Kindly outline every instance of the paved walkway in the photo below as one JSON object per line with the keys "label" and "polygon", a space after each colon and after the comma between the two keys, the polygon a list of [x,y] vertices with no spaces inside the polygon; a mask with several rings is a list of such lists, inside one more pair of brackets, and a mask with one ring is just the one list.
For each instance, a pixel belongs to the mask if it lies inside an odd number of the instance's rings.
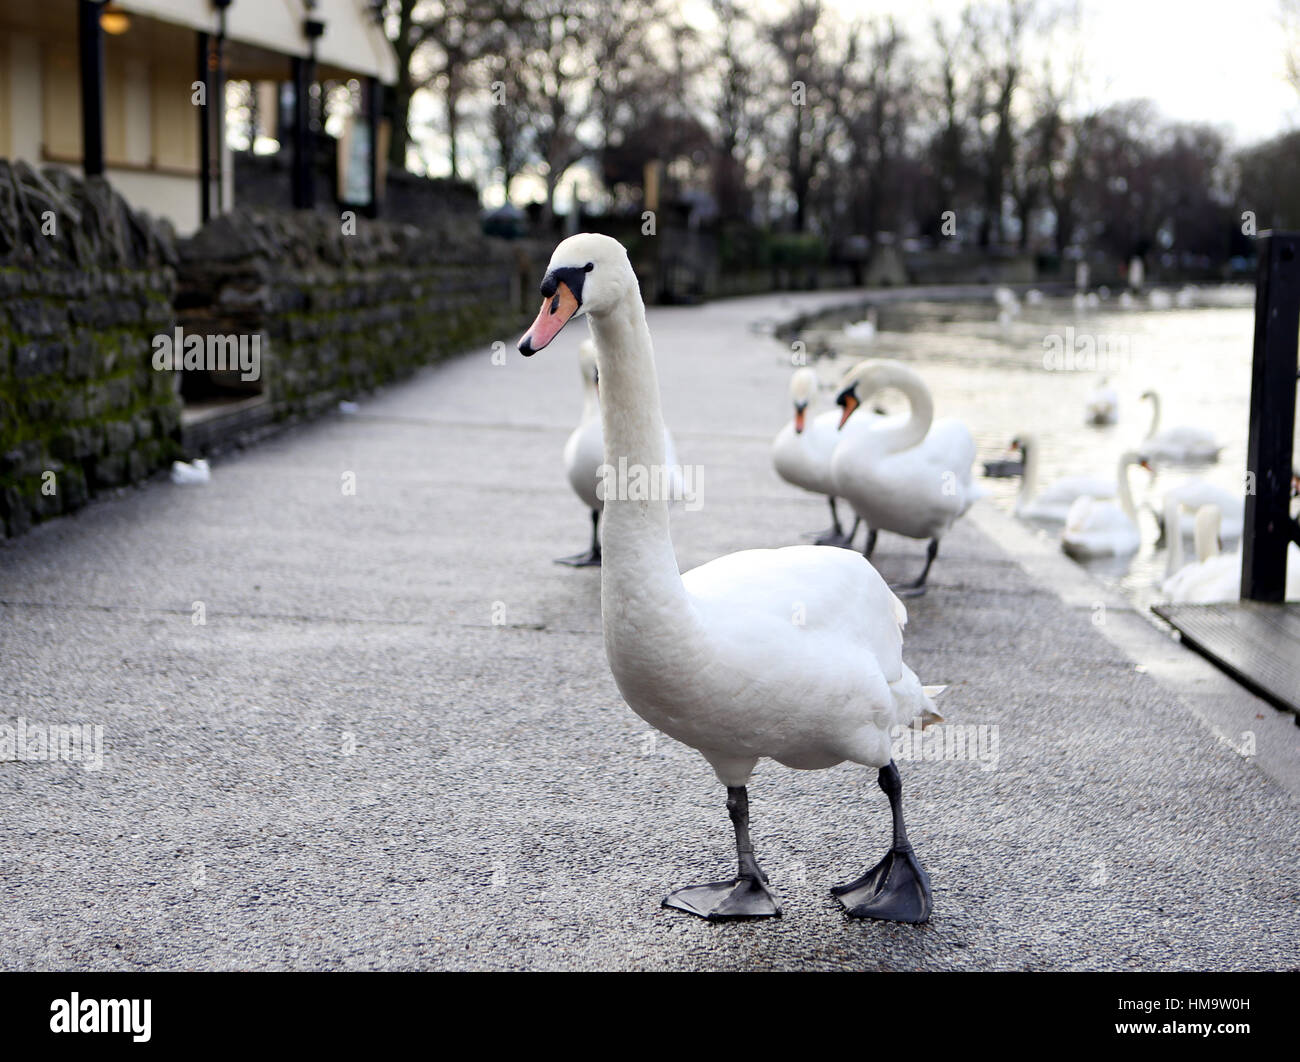
{"label": "paved walkway", "polygon": [[[1297,804],[1285,772],[1300,756],[1298,731],[1243,694],[1203,693],[1183,701],[1156,677],[1162,666],[1187,680],[1185,653],[1121,607],[1099,628],[1090,590],[995,512],[967,521],[947,539],[927,597],[912,604],[906,656],[925,681],[952,685],[940,706],[951,723],[998,726],[998,761],[902,763],[910,832],[935,884],[935,919],[923,928],[846,921],[826,890],[877,860],[888,840],[888,810],[870,772],[851,766],[809,774],[761,764],[751,788],[755,845],[787,907],[779,923],[714,926],[658,908],[666,890],[726,873],[732,850],[722,791],[699,755],[652,734],[622,703],[606,669],[599,631],[598,573],[550,563],[585,546],[588,520],[565,482],[559,452],[579,408],[575,329],[537,357],[495,366],[486,350],[448,362],[337,415],[216,463],[210,486],[135,488],[0,548],[0,722],[102,724],[106,762],[99,772],[53,763],[0,763],[4,968],[166,969],[227,968],[1043,969],[1296,967],[1300,922]],[[683,461],[704,465],[704,509],[674,514],[674,536],[684,569],[731,550],[787,543],[824,522],[825,506],[776,480],[766,445],[787,414],[785,350],[747,325],[831,300],[832,295],[742,300],[652,311],[666,410]],[[885,536],[878,560],[887,577],[915,571],[924,547]],[[1144,637],[1164,643],[1164,665],[1136,666],[1125,646]],[[1257,720],[1259,755],[1244,757],[1231,746],[1242,719]]]}

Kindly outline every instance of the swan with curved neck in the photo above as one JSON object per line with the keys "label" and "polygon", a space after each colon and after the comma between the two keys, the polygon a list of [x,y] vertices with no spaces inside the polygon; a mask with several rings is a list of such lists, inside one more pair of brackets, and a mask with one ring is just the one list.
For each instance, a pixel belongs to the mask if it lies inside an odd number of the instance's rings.
{"label": "swan with curved neck", "polygon": [[1138,453],[1146,460],[1173,463],[1196,463],[1217,461],[1222,447],[1212,431],[1187,425],[1161,430],[1161,402],[1158,394],[1153,390],[1147,390],[1140,398],[1152,404],[1152,420],[1146,436],[1138,448]]}
{"label": "swan with curved neck", "polygon": [[1023,454],[1022,479],[1015,506],[1016,514],[1026,519],[1056,522],[1064,522],[1067,518],[1070,507],[1077,498],[1084,495],[1100,499],[1109,499],[1115,497],[1117,490],[1116,482],[1081,476],[1063,477],[1040,491],[1038,484],[1040,460],[1037,436],[1023,431],[1011,442],[1011,450]]}
{"label": "swan with curved neck", "polygon": [[1133,498],[1128,475],[1129,466],[1137,464],[1149,471],[1149,466],[1136,452],[1130,451],[1120,456],[1117,472],[1117,500],[1104,500],[1085,495],[1078,497],[1071,507],[1061,537],[1062,549],[1075,559],[1085,559],[1126,555],[1137,551],[1142,543],[1136,507]]}
{"label": "swan with curved neck", "polygon": [[[868,562],[847,550],[809,545],[734,553],[680,575],[671,539],[666,502],[604,481],[602,624],[610,671],[629,706],[652,726],[701,752],[726,788],[739,872],[729,880],[676,890],[664,904],[709,919],[778,916],[781,908],[756,860],[749,834],[747,784],[758,761],[766,757],[798,769],[824,769],[848,760],[877,768],[893,812],[894,843],[882,861],[861,877],[833,890],[850,915],[911,922],[926,921],[932,904],[928,881],[906,837],[898,772],[891,758],[891,728],[933,713],[929,696],[903,660],[901,630],[907,612]],[[543,307],[518,347],[526,356],[544,348],[574,316],[587,316],[597,348],[606,468],[654,467],[664,461],[663,428],[652,342],[637,281],[622,245],[606,236],[578,234],[557,245],[542,283]]]}
{"label": "swan with curved neck", "polygon": [[[918,580],[895,590],[911,597],[925,592],[926,580],[938,551],[940,539],[983,492],[972,482],[975,442],[966,426],[952,419],[934,420],[933,398],[919,375],[907,366],[895,361],[867,361],[847,372],[837,402],[842,407],[841,432],[844,436],[830,462],[835,492],[848,501],[870,529],[864,554],[870,560],[879,531],[884,530],[918,539],[929,539],[925,566]],[[908,416],[873,420],[853,416],[863,401],[888,388],[898,389],[908,398]]]}
{"label": "swan with curved neck", "polygon": [[840,418],[838,410],[828,410],[809,420],[808,412],[815,398],[818,387],[817,373],[810,367],[802,367],[795,370],[790,380],[790,397],[794,410],[793,419],[785,425],[774,439],[772,449],[773,464],[778,474],[787,482],[802,489],[827,496],[832,516],[832,528],[817,535],[815,541],[821,545],[849,546],[856,534],[861,518],[856,516],[852,528],[845,534],[838,515],[835,492],[830,477],[830,459],[840,439],[838,430]]}
{"label": "swan with curved neck", "polygon": [[[579,345],[578,358],[583,384],[583,407],[579,423],[567,440],[564,451],[566,475],[574,492],[589,508],[591,515],[591,544],[586,552],[559,559],[555,562],[576,567],[600,566],[601,561],[599,523],[603,502],[599,492],[600,470],[604,460],[604,447],[600,416],[599,379],[595,346],[588,338]],[[677,497],[681,494],[680,471],[671,437],[665,428],[664,441],[670,496]]]}

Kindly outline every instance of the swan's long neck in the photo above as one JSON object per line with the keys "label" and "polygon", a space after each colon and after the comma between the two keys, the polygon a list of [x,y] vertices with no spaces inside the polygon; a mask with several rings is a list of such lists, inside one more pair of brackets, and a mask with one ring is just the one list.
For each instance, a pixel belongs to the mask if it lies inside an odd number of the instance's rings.
{"label": "swan's long neck", "polygon": [[1132,494],[1129,479],[1129,466],[1134,463],[1132,454],[1125,454],[1120,460],[1117,472],[1117,490],[1119,500],[1122,510],[1134,524],[1138,523],[1136,508]]}
{"label": "swan's long neck", "polygon": [[[694,615],[683,586],[669,532],[668,497],[660,487],[667,481],[664,429],[652,345],[640,293],[635,290],[612,311],[589,319],[597,352],[605,465],[617,475],[607,475],[602,524],[602,602],[608,620],[611,609],[624,615],[635,607],[638,634],[648,641],[656,630],[690,638]],[[613,496],[620,472],[651,477],[650,498]]]}
{"label": "swan's long neck", "polygon": [[884,389],[894,387],[905,395],[909,404],[909,417],[903,424],[872,428],[876,441],[884,444],[886,452],[897,453],[914,447],[925,439],[933,420],[933,399],[918,375],[899,366],[874,364],[867,365],[861,379],[864,383],[863,391],[858,397],[861,405],[866,405],[870,398]]}
{"label": "swan's long neck", "polygon": [[1152,391],[1149,395],[1149,400],[1152,406],[1152,420],[1146,438],[1149,439],[1155,436],[1159,427],[1161,416],[1161,409],[1159,395]]}
{"label": "swan's long neck", "polygon": [[1165,536],[1168,546],[1168,552],[1166,570],[1166,575],[1172,575],[1183,566],[1184,560],[1181,527],[1181,518],[1182,506],[1176,499],[1170,498],[1166,501],[1164,514]]}
{"label": "swan's long neck", "polygon": [[1036,440],[1022,440],[1021,447],[1023,464],[1019,498],[1022,502],[1027,502],[1033,499],[1037,493],[1038,459]]}
{"label": "swan's long neck", "polygon": [[1194,526],[1194,543],[1198,559],[1201,563],[1205,563],[1219,554],[1220,515],[1216,512],[1205,514],[1198,512],[1198,517]]}

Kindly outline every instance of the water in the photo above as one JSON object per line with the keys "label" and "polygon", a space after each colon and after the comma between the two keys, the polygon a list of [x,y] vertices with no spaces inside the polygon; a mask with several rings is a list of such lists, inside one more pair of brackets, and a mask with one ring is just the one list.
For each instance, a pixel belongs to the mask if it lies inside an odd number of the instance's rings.
{"label": "water", "polygon": [[[1165,491],[1196,475],[1240,495],[1244,483],[1253,333],[1253,287],[1189,288],[1177,308],[1153,309],[1140,297],[1135,308],[1122,308],[1114,297],[1093,308],[1076,309],[1071,299],[1046,299],[1001,319],[995,302],[916,303],[881,306],[874,340],[854,343],[837,330],[847,318],[826,317],[805,336],[812,351],[829,346],[833,354],[816,360],[817,371],[828,388],[862,356],[891,358],[910,363],[924,377],[934,396],[936,416],[964,420],[976,439],[980,460],[1011,456],[1006,449],[1013,436],[1028,431],[1037,436],[1040,487],[1066,474],[1113,478],[1120,454],[1139,445],[1151,423],[1151,403],[1139,401],[1141,393],[1155,389],[1162,401],[1161,429],[1186,424],[1212,429],[1224,447],[1217,464],[1190,468],[1161,467],[1154,476],[1135,466],[1129,472],[1144,542],[1136,556],[1084,562],[1089,571],[1143,608],[1162,598],[1157,587],[1165,573],[1166,549],[1158,547],[1155,515]],[[1119,395],[1119,423],[1102,427],[1085,425],[1085,401],[1105,375]],[[1020,479],[979,479],[993,494],[983,502],[1012,513]],[[1060,524],[1040,524],[1038,533],[1059,540]],[[890,412],[905,408],[901,397],[885,395]],[[1075,351],[1073,367],[1060,368],[1062,352]]]}

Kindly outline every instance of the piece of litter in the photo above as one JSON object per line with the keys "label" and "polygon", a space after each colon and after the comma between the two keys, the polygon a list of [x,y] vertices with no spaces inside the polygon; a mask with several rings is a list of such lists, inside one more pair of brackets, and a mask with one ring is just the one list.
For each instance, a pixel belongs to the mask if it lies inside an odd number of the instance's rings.
{"label": "piece of litter", "polygon": [[338,405],[339,412],[346,414],[354,414],[358,412],[359,408],[358,404],[354,402],[346,400],[341,400]]}
{"label": "piece of litter", "polygon": [[191,463],[176,461],[172,464],[170,476],[173,483],[190,485],[205,484],[210,481],[210,469],[207,461],[200,458]]}

